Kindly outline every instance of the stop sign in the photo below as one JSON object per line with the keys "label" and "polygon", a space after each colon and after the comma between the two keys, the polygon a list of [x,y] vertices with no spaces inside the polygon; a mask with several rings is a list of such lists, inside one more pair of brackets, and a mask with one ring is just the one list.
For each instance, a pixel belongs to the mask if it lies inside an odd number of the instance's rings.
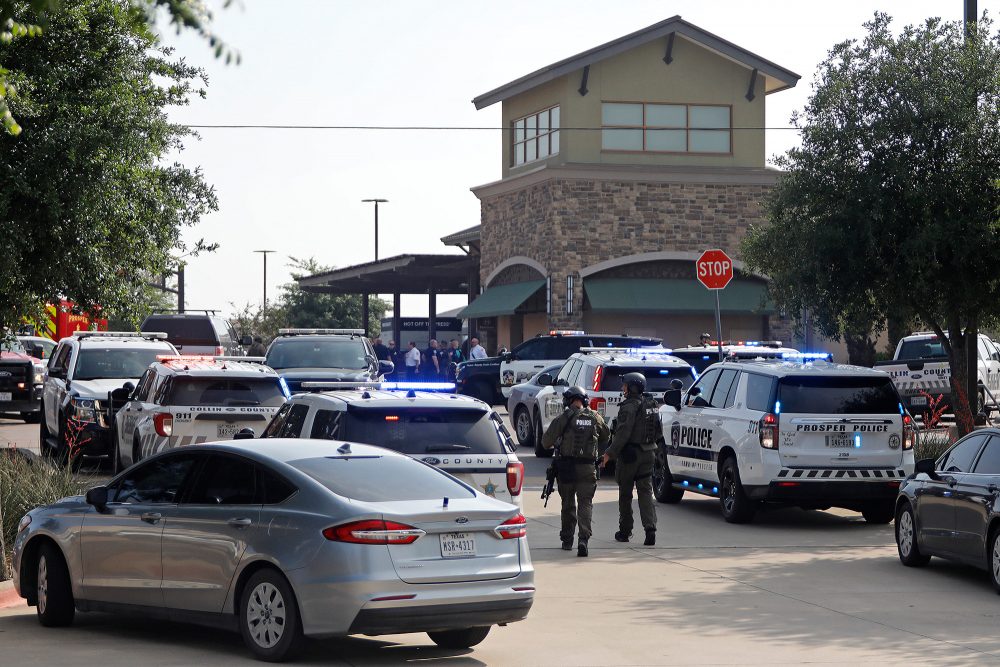
{"label": "stop sign", "polygon": [[725,288],[733,277],[733,263],[729,256],[721,249],[711,249],[705,251],[696,262],[696,277],[708,289],[717,290]]}

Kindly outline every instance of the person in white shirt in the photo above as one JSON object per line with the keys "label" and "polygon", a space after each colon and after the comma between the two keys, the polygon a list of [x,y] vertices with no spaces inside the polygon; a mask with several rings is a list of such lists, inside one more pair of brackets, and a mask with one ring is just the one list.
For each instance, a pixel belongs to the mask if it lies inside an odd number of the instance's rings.
{"label": "person in white shirt", "polygon": [[470,349],[470,359],[483,359],[488,357],[485,347],[481,346],[478,338],[472,338],[470,341],[471,348]]}
{"label": "person in white shirt", "polygon": [[409,342],[409,348],[405,355],[405,359],[407,379],[411,381],[419,379],[419,369],[421,358],[421,354],[414,341]]}

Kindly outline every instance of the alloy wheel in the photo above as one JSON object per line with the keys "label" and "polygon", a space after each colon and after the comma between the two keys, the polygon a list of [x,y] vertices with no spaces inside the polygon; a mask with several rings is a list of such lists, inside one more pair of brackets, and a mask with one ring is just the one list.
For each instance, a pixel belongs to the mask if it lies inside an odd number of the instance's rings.
{"label": "alloy wheel", "polygon": [[[904,558],[909,557],[913,547],[914,533],[913,520],[912,513],[908,510],[904,510],[899,517],[899,524],[897,530],[897,537],[899,549]],[[995,548],[993,565],[995,573],[1000,562]]]}
{"label": "alloy wheel", "polygon": [[998,532],[994,537],[992,548],[992,569],[994,581],[1000,583],[1000,532]]}
{"label": "alloy wheel", "polygon": [[263,648],[270,648],[276,645],[281,639],[285,629],[286,613],[285,603],[281,594],[275,586],[267,582],[262,582],[253,591],[249,598],[246,616],[246,621],[251,636],[256,644]]}
{"label": "alloy wheel", "polygon": [[727,514],[732,513],[735,507],[736,486],[735,479],[732,474],[727,471],[724,476],[722,488],[723,495],[722,500],[724,510]]}
{"label": "alloy wheel", "polygon": [[530,417],[527,412],[523,408],[518,411],[515,426],[516,432],[519,442],[527,442],[530,438],[530,434],[533,428]]}
{"label": "alloy wheel", "polygon": [[48,567],[46,558],[43,554],[39,559],[38,563],[37,582],[37,602],[38,612],[44,614],[47,608],[48,596]]}

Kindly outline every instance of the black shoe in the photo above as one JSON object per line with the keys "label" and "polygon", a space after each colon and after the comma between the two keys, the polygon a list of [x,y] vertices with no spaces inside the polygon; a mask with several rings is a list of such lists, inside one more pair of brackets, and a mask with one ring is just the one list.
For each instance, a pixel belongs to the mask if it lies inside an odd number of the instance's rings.
{"label": "black shoe", "polygon": [[573,546],[573,540],[571,539],[567,541],[563,539],[562,544],[561,546],[562,550],[571,551]]}
{"label": "black shoe", "polygon": [[655,545],[656,529],[647,529],[645,532],[644,546],[651,546]]}
{"label": "black shoe", "polygon": [[584,540],[580,540],[578,544],[577,557],[587,557],[589,553],[588,546],[588,542]]}
{"label": "black shoe", "polygon": [[630,534],[623,531],[617,531],[614,536],[615,540],[619,542],[628,542],[630,538]]}

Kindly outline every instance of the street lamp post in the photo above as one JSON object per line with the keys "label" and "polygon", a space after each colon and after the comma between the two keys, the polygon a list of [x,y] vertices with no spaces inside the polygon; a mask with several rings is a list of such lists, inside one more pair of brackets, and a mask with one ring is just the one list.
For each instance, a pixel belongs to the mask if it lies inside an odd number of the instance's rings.
{"label": "street lamp post", "polygon": [[374,203],[374,221],[375,243],[375,259],[377,262],[379,258],[378,245],[379,236],[378,231],[378,215],[379,203],[388,203],[387,199],[378,198],[362,199],[362,203]]}
{"label": "street lamp post", "polygon": [[263,254],[263,311],[266,315],[267,303],[267,255],[277,251],[269,250],[256,250],[252,252]]}

